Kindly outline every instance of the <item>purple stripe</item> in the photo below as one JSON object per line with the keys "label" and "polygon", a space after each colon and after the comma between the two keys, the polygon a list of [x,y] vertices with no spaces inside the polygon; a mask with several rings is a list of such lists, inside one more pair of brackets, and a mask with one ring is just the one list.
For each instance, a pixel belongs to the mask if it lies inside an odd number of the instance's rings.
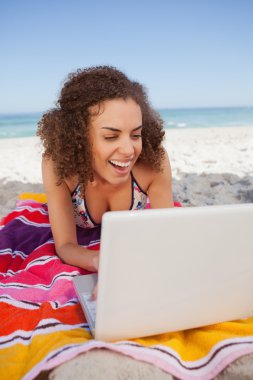
{"label": "purple stripe", "polygon": [[[35,250],[35,249],[48,241],[53,238],[52,236],[51,227],[38,227],[31,225],[24,224],[22,221],[14,219],[5,226],[0,232],[0,250],[10,249],[13,251],[21,251],[28,255]],[[100,236],[100,232],[101,228],[97,227],[91,229],[87,229],[81,228],[77,226],[77,236],[79,244],[88,246],[91,242],[95,240],[99,240]]]}

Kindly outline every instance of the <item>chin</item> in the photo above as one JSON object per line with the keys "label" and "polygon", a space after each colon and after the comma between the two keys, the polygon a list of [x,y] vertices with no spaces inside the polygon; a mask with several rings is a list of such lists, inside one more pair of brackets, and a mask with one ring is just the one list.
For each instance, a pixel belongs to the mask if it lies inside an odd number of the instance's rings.
{"label": "chin", "polygon": [[104,175],[104,173],[96,173],[95,179],[96,178],[103,183],[107,183],[113,186],[116,186],[122,184],[127,181],[130,175],[130,172],[126,174],[121,176],[116,176],[111,174],[107,175]]}
{"label": "chin", "polygon": [[110,183],[113,185],[119,185],[124,183],[127,182],[127,181],[129,177],[130,173],[126,175],[118,178],[114,178],[108,181]]}
{"label": "chin", "polygon": [[116,176],[110,177],[110,183],[117,185],[118,184],[122,184],[128,181],[130,174],[130,170],[129,172],[123,175]]}

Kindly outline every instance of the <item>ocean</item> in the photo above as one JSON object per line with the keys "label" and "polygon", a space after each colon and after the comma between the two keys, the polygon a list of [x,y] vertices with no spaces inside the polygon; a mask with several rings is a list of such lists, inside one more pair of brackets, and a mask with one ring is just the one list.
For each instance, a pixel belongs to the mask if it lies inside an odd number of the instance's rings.
{"label": "ocean", "polygon": [[[164,121],[164,125],[166,129],[178,129],[201,128],[208,128],[217,127],[221,128],[228,127],[253,126],[253,107],[233,107],[229,108],[199,108],[177,109],[157,109]],[[35,136],[36,132],[37,124],[43,113],[31,113],[29,114],[10,114],[0,115],[0,139],[9,138],[13,138]]]}

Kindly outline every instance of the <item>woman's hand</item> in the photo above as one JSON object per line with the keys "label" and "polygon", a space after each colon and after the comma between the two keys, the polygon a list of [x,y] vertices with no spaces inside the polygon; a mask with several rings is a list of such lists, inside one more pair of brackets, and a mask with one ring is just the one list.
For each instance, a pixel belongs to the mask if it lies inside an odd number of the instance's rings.
{"label": "woman's hand", "polygon": [[96,272],[98,271],[99,263],[99,255],[100,251],[97,251],[89,250],[89,252],[85,253],[87,258],[87,266],[86,264],[85,269],[90,270],[88,271]]}
{"label": "woman's hand", "polygon": [[[97,270],[98,272],[99,262],[99,251],[94,251],[93,256],[91,258],[92,265],[94,266],[96,272]],[[97,296],[97,283],[94,289],[93,288],[92,297],[91,295],[92,300],[96,300]]]}
{"label": "woman's hand", "polygon": [[82,268],[87,270],[91,272],[97,272],[99,264],[99,250],[91,250],[87,248],[77,244],[70,243],[66,243],[58,249],[57,253],[58,255],[64,263]]}
{"label": "woman's hand", "polygon": [[92,300],[96,300],[97,296],[97,283],[94,288],[91,296]]}

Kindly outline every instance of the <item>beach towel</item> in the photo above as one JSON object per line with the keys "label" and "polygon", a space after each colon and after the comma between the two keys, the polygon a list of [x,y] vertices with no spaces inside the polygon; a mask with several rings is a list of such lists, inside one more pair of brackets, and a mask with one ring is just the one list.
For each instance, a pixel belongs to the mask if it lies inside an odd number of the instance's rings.
{"label": "beach towel", "polygon": [[[0,380],[32,379],[45,370],[51,369],[82,353],[95,348],[106,348],[152,364],[181,379],[212,379],[230,363],[240,356],[253,352],[253,318],[218,324],[201,328],[112,343],[93,340],[73,286],[73,276],[89,272],[62,262],[56,254],[48,217],[47,205],[39,202],[38,195],[35,200],[20,200],[16,209],[2,219],[0,231]],[[84,229],[77,227],[78,243],[91,249],[99,249],[100,228]]]}

